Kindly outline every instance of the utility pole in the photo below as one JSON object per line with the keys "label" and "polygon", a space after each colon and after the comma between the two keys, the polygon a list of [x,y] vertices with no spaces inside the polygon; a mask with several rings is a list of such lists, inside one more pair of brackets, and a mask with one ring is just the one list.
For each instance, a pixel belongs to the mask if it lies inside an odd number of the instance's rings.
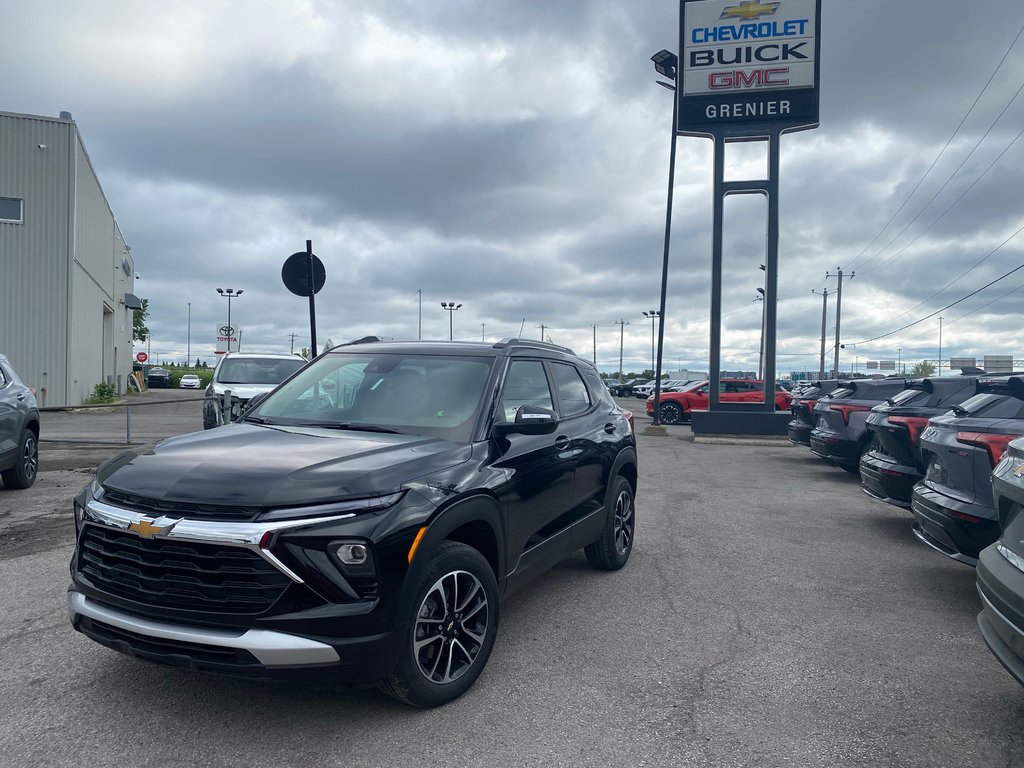
{"label": "utility pole", "polygon": [[481,341],[484,342],[485,340],[485,323],[481,323],[481,327],[482,331]]}
{"label": "utility pole", "polygon": [[419,307],[418,320],[418,339],[421,340],[422,338],[422,289],[419,289],[418,292]]}
{"label": "utility pole", "polygon": [[191,314],[191,302],[188,302],[188,309],[187,332],[187,358],[186,362],[188,367],[191,367],[190,338]]}
{"label": "utility pole", "polygon": [[630,323],[621,318],[619,322],[612,323],[620,325],[620,348],[619,381],[621,382],[623,378],[623,356],[624,334],[624,327]]}
{"label": "utility pole", "polygon": [[591,325],[593,333],[593,364],[596,368],[596,329],[598,326],[598,324],[594,323]]}
{"label": "utility pole", "polygon": [[902,349],[898,347],[898,356],[897,367],[901,374],[905,375],[905,371],[902,366]]}
{"label": "utility pole", "polygon": [[[822,291],[823,301],[821,328],[821,340],[819,370],[819,379],[825,379],[825,350],[826,328],[827,301],[828,297],[828,290],[827,287]],[[817,293],[817,290],[812,290],[812,293]]]}
{"label": "utility pole", "polygon": [[[837,276],[827,272],[826,278],[838,277],[836,312],[836,328],[834,354],[834,375],[838,378],[840,361],[841,317],[841,312],[842,290],[844,274],[841,268],[837,268]],[[851,272],[847,277],[852,280],[855,276],[855,273]]]}
{"label": "utility pole", "polygon": [[546,338],[545,334],[547,325],[543,324],[542,324],[538,327],[541,329],[541,336],[540,341],[544,342]]}
{"label": "utility pole", "polygon": [[296,335],[294,332],[290,334],[290,343],[291,341],[290,352],[292,354],[294,354],[294,341],[296,337],[297,333]]}
{"label": "utility pole", "polygon": [[942,352],[942,327],[943,317],[939,316],[939,333],[938,356],[936,371],[936,375],[941,376]]}

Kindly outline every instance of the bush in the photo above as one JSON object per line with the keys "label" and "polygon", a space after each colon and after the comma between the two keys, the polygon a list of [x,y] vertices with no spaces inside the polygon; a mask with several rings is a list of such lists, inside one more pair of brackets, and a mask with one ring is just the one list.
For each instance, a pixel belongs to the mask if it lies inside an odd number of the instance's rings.
{"label": "bush", "polygon": [[118,398],[117,392],[114,385],[106,382],[102,382],[95,385],[92,395],[84,399],[84,404],[106,404],[115,402]]}

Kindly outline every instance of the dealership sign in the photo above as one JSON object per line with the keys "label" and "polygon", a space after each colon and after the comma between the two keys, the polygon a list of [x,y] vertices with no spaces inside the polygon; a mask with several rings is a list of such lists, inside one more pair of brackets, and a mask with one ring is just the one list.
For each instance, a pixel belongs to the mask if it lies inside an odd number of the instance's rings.
{"label": "dealership sign", "polygon": [[678,113],[677,132],[689,135],[766,136],[772,133],[818,127],[818,90],[820,51],[820,0],[778,0],[770,3],[757,0],[681,0],[680,57],[677,83]]}

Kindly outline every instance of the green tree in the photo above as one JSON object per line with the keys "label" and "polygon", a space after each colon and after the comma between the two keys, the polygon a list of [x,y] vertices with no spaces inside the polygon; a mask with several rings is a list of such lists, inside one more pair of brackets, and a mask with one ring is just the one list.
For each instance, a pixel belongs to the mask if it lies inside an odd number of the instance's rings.
{"label": "green tree", "polygon": [[911,371],[911,378],[924,378],[934,375],[935,371],[935,365],[923,359],[921,362],[914,365]]}
{"label": "green tree", "polygon": [[133,341],[146,341],[149,337],[150,332],[145,323],[148,316],[148,299],[141,299],[142,308],[134,310],[133,315]]}

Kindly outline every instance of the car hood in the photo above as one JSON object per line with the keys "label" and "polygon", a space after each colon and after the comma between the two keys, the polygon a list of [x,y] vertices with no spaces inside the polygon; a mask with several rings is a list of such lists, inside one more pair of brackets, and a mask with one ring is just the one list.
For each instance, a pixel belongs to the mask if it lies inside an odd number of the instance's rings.
{"label": "car hood", "polygon": [[215,382],[212,386],[215,394],[219,395],[223,394],[226,390],[230,390],[233,397],[243,400],[249,400],[256,395],[271,392],[278,384],[265,384],[225,383]]}
{"label": "car hood", "polygon": [[173,438],[139,450],[125,453],[101,466],[96,475],[104,487],[143,497],[168,501],[222,505],[274,507],[303,505],[395,492],[406,482],[469,461],[473,445],[420,436],[239,423]]}

